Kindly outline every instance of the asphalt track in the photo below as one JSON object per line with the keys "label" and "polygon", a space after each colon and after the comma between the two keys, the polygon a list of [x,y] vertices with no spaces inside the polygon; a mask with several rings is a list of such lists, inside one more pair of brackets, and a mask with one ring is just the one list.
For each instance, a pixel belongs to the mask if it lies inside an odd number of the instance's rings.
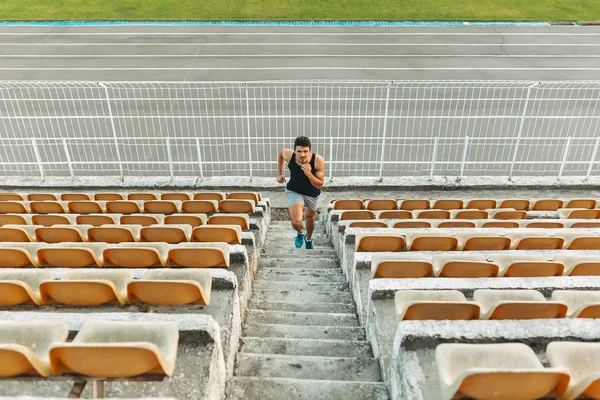
{"label": "asphalt track", "polygon": [[58,27],[4,26],[0,29],[0,77],[6,80],[170,81],[239,81],[317,79],[468,80],[600,80],[600,27],[557,26],[547,27],[403,27],[394,28],[374,27],[268,27],[206,26],[106,26]]}

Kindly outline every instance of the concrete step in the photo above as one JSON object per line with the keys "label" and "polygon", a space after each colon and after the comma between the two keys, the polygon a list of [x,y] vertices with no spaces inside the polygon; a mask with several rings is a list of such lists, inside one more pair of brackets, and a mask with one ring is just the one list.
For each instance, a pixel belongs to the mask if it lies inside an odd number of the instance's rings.
{"label": "concrete step", "polygon": [[262,290],[254,288],[252,298],[258,300],[294,302],[317,303],[352,303],[352,298],[349,292],[332,292],[328,291],[324,292],[316,291],[310,291],[270,290]]}
{"label": "concrete step", "polygon": [[310,269],[306,268],[298,269],[287,269],[285,270],[273,268],[261,268],[256,275],[255,279],[258,280],[262,279],[274,281],[313,282],[346,282],[345,277],[341,270],[336,270]]}
{"label": "concrete step", "polygon": [[246,400],[250,399],[273,400],[287,399],[302,400],[388,400],[389,396],[385,384],[372,382],[352,382],[321,380],[303,380],[283,378],[231,377],[228,385],[227,392],[229,400]]}
{"label": "concrete step", "polygon": [[[289,237],[275,236],[277,237],[268,238],[262,248],[268,250],[275,250],[279,248],[283,248],[292,250],[296,250],[294,242],[295,237]],[[324,249],[331,249],[332,247],[327,239],[318,237],[314,237],[312,241],[313,241],[313,250]]]}
{"label": "concrete step", "polygon": [[296,312],[319,312],[330,313],[353,314],[356,312],[353,304],[349,303],[306,303],[304,302],[298,303],[275,301],[269,301],[250,299],[248,307],[253,309]]}
{"label": "concrete step", "polygon": [[238,353],[234,368],[234,376],[274,377],[317,380],[322,379],[332,380],[377,382],[381,380],[379,362],[373,358],[354,358],[286,355],[272,355],[244,353]]}
{"label": "concrete step", "polygon": [[333,259],[306,259],[298,256],[278,257],[267,257],[263,256],[260,260],[259,269],[266,268],[292,268],[301,269],[305,268],[310,269],[335,269],[341,272],[341,268],[339,262]]}
{"label": "concrete step", "polygon": [[255,323],[272,324],[300,325],[323,326],[360,326],[357,318],[355,314],[341,314],[327,313],[305,312],[295,312],[275,311],[250,309],[246,315],[245,322],[249,324]]}
{"label": "concrete step", "polygon": [[270,337],[285,338],[308,339],[323,339],[346,340],[356,340],[360,341],[365,340],[365,332],[362,327],[320,326],[306,326],[275,324],[270,324],[255,323],[251,324],[244,324],[242,336],[247,337]]}
{"label": "concrete step", "polygon": [[320,259],[324,258],[333,259],[337,258],[337,253],[332,247],[323,247],[315,246],[315,248],[310,250],[303,248],[295,248],[293,243],[288,244],[284,243],[277,246],[266,246],[261,250],[261,254],[263,257],[284,258],[300,259],[309,258],[316,258]]}
{"label": "concrete step", "polygon": [[253,285],[253,290],[274,291],[281,291],[285,290],[290,291],[310,291],[333,292],[349,292],[348,285],[346,282],[311,282],[275,281],[260,279],[256,279]]}
{"label": "concrete step", "polygon": [[369,343],[365,341],[332,340],[299,339],[246,337],[241,339],[240,353],[274,354],[285,355],[317,356],[332,357],[349,357],[372,358],[373,354]]}
{"label": "concrete step", "polygon": [[[269,226],[270,229],[292,229],[291,226],[291,221],[288,219],[284,220],[278,220],[274,221],[272,220]],[[324,232],[325,228],[326,221],[321,221],[317,220],[316,223],[315,230],[322,229]],[[303,220],[304,224],[306,222],[304,218]]]}
{"label": "concrete step", "polygon": [[[297,233],[294,229],[290,227],[286,227],[285,229],[274,229],[270,228],[268,229],[266,238],[272,240],[275,238],[279,238],[283,239],[287,241],[292,241],[296,237]],[[313,240],[319,240],[325,243],[329,242],[329,238],[325,232],[320,230],[314,230],[312,236]]]}

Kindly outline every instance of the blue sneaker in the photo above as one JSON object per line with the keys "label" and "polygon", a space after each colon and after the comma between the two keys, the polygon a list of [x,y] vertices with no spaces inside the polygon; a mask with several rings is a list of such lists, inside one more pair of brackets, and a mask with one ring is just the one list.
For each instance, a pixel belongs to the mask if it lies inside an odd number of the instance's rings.
{"label": "blue sneaker", "polygon": [[302,234],[298,232],[297,233],[295,240],[295,247],[298,248],[302,248],[303,244],[304,244],[305,234]]}
{"label": "blue sneaker", "polygon": [[313,244],[312,240],[305,240],[305,248],[308,249],[313,249]]}

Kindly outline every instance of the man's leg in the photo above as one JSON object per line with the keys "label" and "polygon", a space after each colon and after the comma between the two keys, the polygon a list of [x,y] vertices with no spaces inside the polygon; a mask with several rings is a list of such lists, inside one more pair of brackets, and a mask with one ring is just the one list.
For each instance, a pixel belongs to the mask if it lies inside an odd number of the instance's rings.
{"label": "man's leg", "polygon": [[309,209],[311,208],[306,207],[305,211],[306,223],[306,240],[310,241],[311,239],[312,241],[312,236],[314,229],[316,221],[317,210]]}
{"label": "man's leg", "polygon": [[304,204],[300,202],[299,203],[289,204],[288,208],[292,226],[297,232],[303,234],[304,232],[302,220],[302,213]]}

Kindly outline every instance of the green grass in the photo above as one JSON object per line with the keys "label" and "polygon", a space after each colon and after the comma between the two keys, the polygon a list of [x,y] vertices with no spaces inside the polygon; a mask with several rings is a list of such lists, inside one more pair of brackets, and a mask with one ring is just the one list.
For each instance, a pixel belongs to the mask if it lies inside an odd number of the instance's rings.
{"label": "green grass", "polygon": [[0,0],[0,20],[261,20],[417,20],[504,21],[551,21],[600,20],[600,0],[594,0],[322,0],[43,0]]}

